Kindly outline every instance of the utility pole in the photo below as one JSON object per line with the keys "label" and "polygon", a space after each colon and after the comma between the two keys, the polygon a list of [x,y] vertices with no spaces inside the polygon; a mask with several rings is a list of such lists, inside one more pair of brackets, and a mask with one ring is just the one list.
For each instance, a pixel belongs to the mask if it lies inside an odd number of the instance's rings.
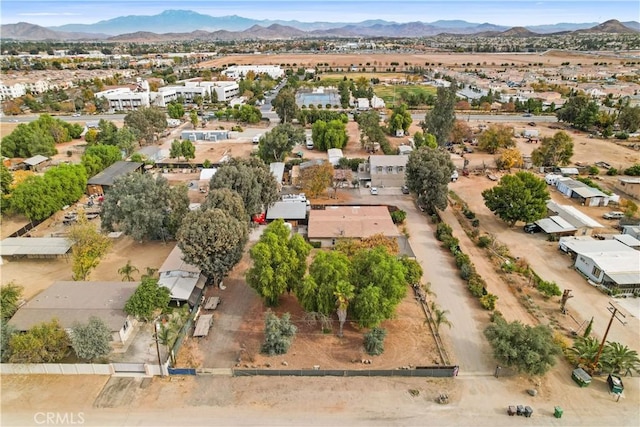
{"label": "utility pole", "polygon": [[614,318],[624,325],[627,323],[622,320],[617,315],[621,315],[623,319],[627,317],[622,313],[611,303],[609,303],[610,307],[607,308],[612,314],[603,338],[593,363],[593,369],[595,370],[599,361],[608,334]]}

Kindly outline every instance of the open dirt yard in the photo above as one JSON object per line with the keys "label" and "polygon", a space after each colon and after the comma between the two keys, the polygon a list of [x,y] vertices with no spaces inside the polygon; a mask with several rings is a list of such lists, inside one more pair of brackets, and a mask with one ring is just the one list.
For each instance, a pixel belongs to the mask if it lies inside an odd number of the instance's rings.
{"label": "open dirt yard", "polygon": [[231,64],[243,65],[248,64],[258,64],[271,65],[290,64],[305,67],[313,67],[319,64],[328,64],[332,67],[344,67],[368,63],[373,66],[384,67],[393,62],[422,66],[426,63],[454,66],[458,64],[474,63],[482,63],[499,65],[505,63],[520,65],[527,65],[533,62],[537,63],[541,62],[547,66],[559,66],[565,61],[592,63],[598,56],[586,54],[553,51],[545,54],[510,53],[506,54],[494,53],[482,53],[464,54],[433,52],[420,54],[404,53],[352,53],[338,54],[334,53],[296,54],[280,54],[276,55],[256,54],[228,55],[198,64],[198,68],[220,67]]}

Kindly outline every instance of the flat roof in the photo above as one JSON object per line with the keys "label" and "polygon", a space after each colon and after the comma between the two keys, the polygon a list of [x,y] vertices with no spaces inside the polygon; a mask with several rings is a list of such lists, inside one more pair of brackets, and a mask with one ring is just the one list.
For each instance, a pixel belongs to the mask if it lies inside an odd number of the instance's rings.
{"label": "flat roof", "polygon": [[160,275],[158,282],[159,285],[169,289],[172,299],[183,301],[189,301],[195,289],[203,289],[206,283],[206,277],[199,273],[181,273],[175,274],[165,273]]}
{"label": "flat roof", "polygon": [[204,168],[200,171],[199,180],[205,180],[210,181],[217,171],[217,168]]}
{"label": "flat roof", "polygon": [[269,220],[281,219],[301,220],[305,219],[307,215],[307,205],[306,201],[278,201],[269,207],[266,214],[266,219]]}
{"label": "flat roof", "polygon": [[12,237],[3,239],[0,243],[0,256],[12,256],[63,255],[68,253],[72,246],[71,242],[65,238],[41,237],[43,238]]}
{"label": "flat roof", "polygon": [[408,155],[369,155],[369,161],[372,172],[376,166],[406,166],[408,159]]}
{"label": "flat roof", "polygon": [[312,209],[309,213],[308,236],[309,239],[320,238],[362,238],[369,237],[376,234],[382,234],[388,237],[395,237],[401,234],[393,223],[387,206],[328,206],[323,210]]}
{"label": "flat roof", "polygon": [[160,273],[175,271],[181,271],[195,273],[200,273],[201,269],[191,264],[186,263],[183,259],[184,256],[182,251],[178,245],[176,245],[167,257],[158,271]]}
{"label": "flat roof", "polygon": [[599,223],[573,206],[567,205],[561,205],[553,201],[547,201],[547,208],[570,223],[577,228],[583,227],[594,228],[603,228],[603,226]]}
{"label": "flat roof", "polygon": [[117,162],[108,167],[88,180],[87,185],[101,185],[112,186],[116,178],[138,170],[143,164],[139,162],[117,161]]}
{"label": "flat roof", "polygon": [[613,235],[613,239],[617,240],[621,242],[630,247],[640,247],[640,240],[634,237],[629,234],[616,234],[618,235]]}
{"label": "flat roof", "polygon": [[274,162],[269,164],[269,166],[271,174],[272,174],[278,183],[281,183],[282,181],[285,169],[285,163],[281,162]]}
{"label": "flat roof", "polygon": [[124,311],[124,306],[126,302],[136,290],[140,282],[98,282],[60,281],[54,283],[48,288],[29,301],[18,310],[9,322],[20,331],[26,331],[36,324],[49,321],[54,318],[58,319],[63,328],[71,328],[75,322],[86,323],[91,316],[96,316],[103,320],[112,331],[119,331],[123,326],[128,316]]}
{"label": "flat roof", "polygon": [[23,161],[23,163],[28,165],[30,166],[34,166],[46,161],[50,159],[49,158],[45,156],[41,155],[38,155],[31,157]]}
{"label": "flat roof", "polygon": [[560,217],[558,216],[552,216],[534,222],[543,229],[543,231],[549,234],[574,231],[577,229]]}

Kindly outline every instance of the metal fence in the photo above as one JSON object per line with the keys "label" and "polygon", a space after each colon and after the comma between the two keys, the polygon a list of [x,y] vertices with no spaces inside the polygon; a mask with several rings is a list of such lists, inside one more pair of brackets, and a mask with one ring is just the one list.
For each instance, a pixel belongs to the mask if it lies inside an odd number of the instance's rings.
{"label": "metal fence", "polygon": [[312,376],[316,377],[321,376],[356,377],[454,377],[457,373],[457,366],[432,366],[430,367],[419,367],[412,369],[386,369],[372,370],[374,369],[362,370],[314,369],[289,370],[265,369],[233,369],[233,376]]}

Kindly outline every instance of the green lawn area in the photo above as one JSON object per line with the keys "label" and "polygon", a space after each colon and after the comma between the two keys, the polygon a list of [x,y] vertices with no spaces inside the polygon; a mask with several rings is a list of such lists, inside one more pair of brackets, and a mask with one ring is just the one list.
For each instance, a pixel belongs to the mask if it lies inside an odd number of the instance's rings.
{"label": "green lawn area", "polygon": [[421,94],[424,96],[431,95],[435,96],[437,91],[436,87],[420,85],[376,85],[374,89],[376,95],[384,100],[386,104],[393,104],[394,99],[397,101],[402,100],[402,93]]}

